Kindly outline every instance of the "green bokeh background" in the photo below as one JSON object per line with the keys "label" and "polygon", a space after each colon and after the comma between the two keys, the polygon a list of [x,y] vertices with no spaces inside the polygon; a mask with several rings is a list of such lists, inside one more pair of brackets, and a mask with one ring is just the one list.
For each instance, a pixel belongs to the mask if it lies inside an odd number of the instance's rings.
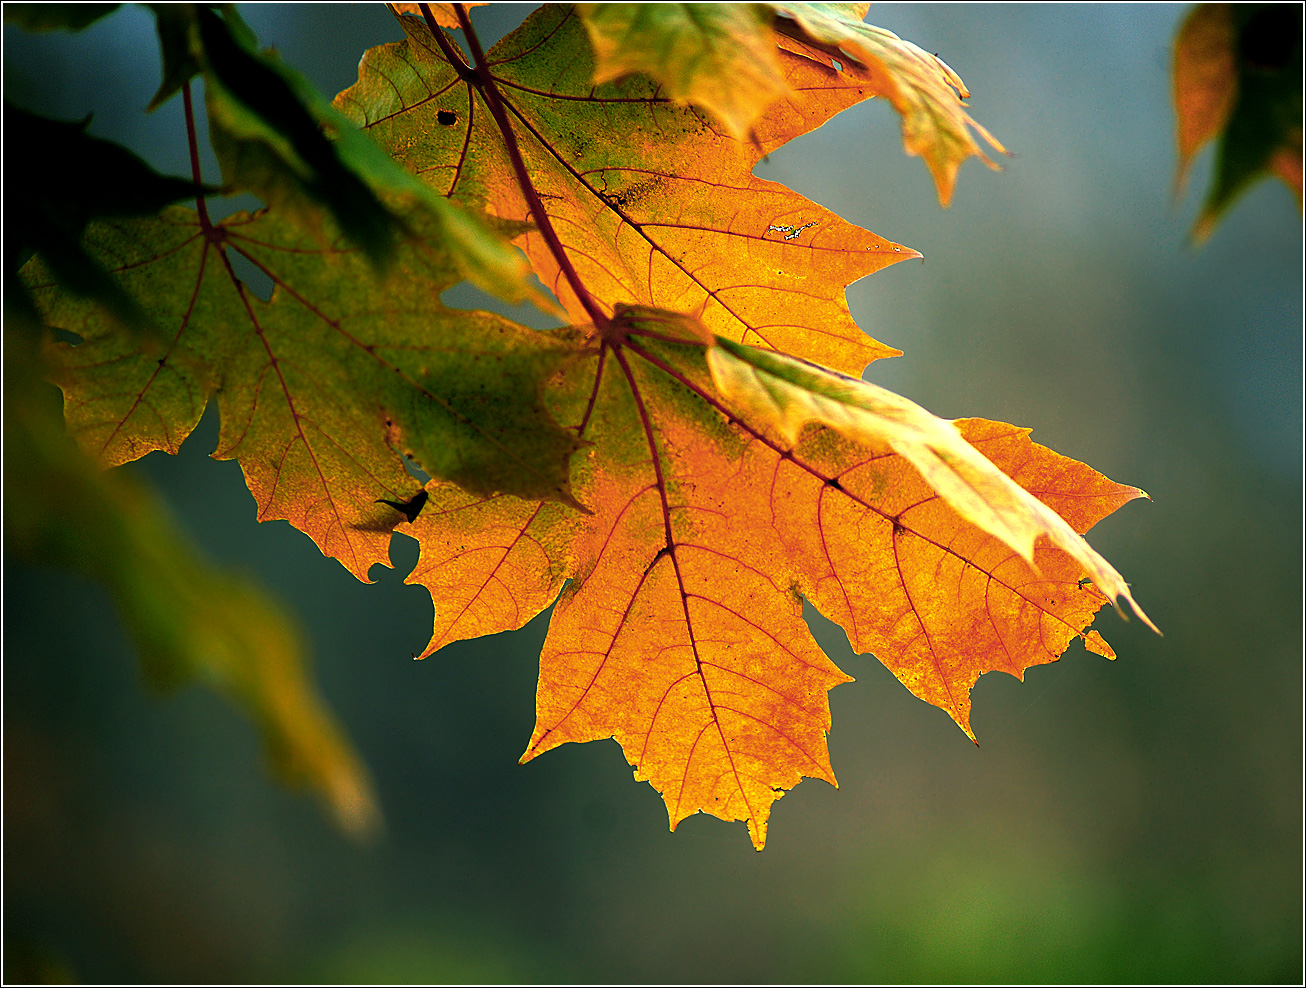
{"label": "green bokeh background", "polygon": [[[1208,150],[1177,201],[1168,50],[1185,6],[882,6],[869,19],[943,56],[970,85],[973,113],[1016,153],[998,174],[968,162],[951,209],[939,209],[924,164],[902,154],[895,114],[879,101],[853,109],[757,168],[856,222],[924,253],[849,289],[854,315],[870,334],[906,352],[866,374],[944,416],[980,415],[1034,427],[1034,438],[1153,495],[1101,523],[1090,538],[1126,577],[1166,637],[1106,612],[1097,623],[1121,657],[1113,664],[1073,646],[1061,662],[1016,680],[993,673],[975,688],[975,748],[944,714],[914,699],[872,657],[852,655],[840,630],[809,615],[830,655],[859,681],[833,691],[832,759],[842,788],[808,780],[776,805],[766,852],[752,852],[744,828],[699,815],[669,835],[659,796],[634,781],[615,743],[568,746],[521,768],[516,763],[531,729],[536,662],[548,615],[519,632],[452,646],[422,664],[410,661],[431,629],[426,591],[401,585],[416,545],[396,538],[393,569],[365,587],[282,522],[259,526],[236,464],[208,460],[218,425],[211,415],[175,459],[156,453],[127,469],[152,478],[209,557],[254,573],[293,606],[310,632],[321,684],[374,773],[388,829],[369,846],[345,839],[311,800],[268,781],[249,722],[199,688],[163,700],[141,688],[132,650],[102,589],[58,572],[4,563],[4,911],[6,962],[89,981],[875,981],[1300,982],[1302,971],[1302,224],[1287,188],[1267,181],[1244,197],[1200,251],[1185,241],[1211,172]],[[92,133],[126,142],[165,173],[188,173],[180,99],[145,117],[159,74],[151,17],[132,7],[75,36],[4,32],[5,95],[30,109],[72,120],[94,110]],[[352,83],[363,49],[402,35],[381,5],[250,7],[241,10],[258,34],[330,95]],[[488,42],[510,28],[528,8],[497,4],[473,13]]]}

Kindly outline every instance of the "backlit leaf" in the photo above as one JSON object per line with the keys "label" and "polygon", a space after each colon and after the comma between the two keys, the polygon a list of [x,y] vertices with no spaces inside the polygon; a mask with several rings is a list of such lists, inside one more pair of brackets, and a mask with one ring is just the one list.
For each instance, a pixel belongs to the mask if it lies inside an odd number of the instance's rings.
{"label": "backlit leaf", "polygon": [[593,44],[595,53],[594,83],[603,83],[641,72],[661,84],[667,96],[678,103],[693,104],[705,109],[737,139],[745,141],[756,118],[789,90],[770,26],[772,12],[763,4],[731,3],[663,3],[657,4],[587,3],[576,6]]}
{"label": "backlit leaf", "polygon": [[[1020,677],[1030,665],[1054,661],[1076,636],[1097,654],[1114,655],[1089,624],[1109,597],[1088,581],[1117,576],[1077,535],[1140,493],[1028,441],[1026,430],[975,419],[948,424],[896,397],[779,355],[717,342],[690,318],[649,310],[622,310],[617,323],[627,335],[620,344],[600,344],[555,382],[561,418],[594,444],[576,456],[573,489],[592,514],[507,498],[485,499],[432,487],[432,503],[406,532],[419,540],[422,554],[410,580],[430,586],[438,613],[429,653],[447,641],[519,627],[544,609],[563,586],[541,657],[536,727],[523,761],[568,741],[616,738],[636,772],[663,793],[672,826],[697,811],[747,821],[756,847],[764,844],[770,804],[805,775],[834,782],[824,738],[830,726],[826,692],[848,677],[823,655],[800,617],[804,597],[845,628],[856,649],[873,653],[914,693],[946,710],[969,735],[969,691],[981,673],[998,669]],[[1012,540],[1035,542],[1029,560],[959,512],[912,463],[933,442],[973,485],[965,509],[979,506],[1029,530]],[[754,395],[762,371],[749,357],[774,362],[770,407]],[[753,376],[732,382],[711,366],[725,361]],[[867,394],[884,401],[883,426],[866,425],[874,416]],[[809,423],[837,421],[845,434]]]}
{"label": "backlit leaf", "polygon": [[[653,38],[677,48],[676,11],[594,11],[602,65],[575,10],[546,7],[485,54],[465,9],[400,11],[406,41],[371,50],[336,105],[448,209],[491,216],[560,300],[573,325],[538,333],[483,313],[449,312],[437,299],[462,273],[444,221],[410,202],[396,258],[385,281],[316,213],[279,199],[267,213],[210,224],[205,215],[174,209],[155,220],[91,227],[88,246],[173,334],[163,347],[130,346],[91,305],[62,298],[31,271],[47,320],[82,340],[56,349],[68,420],[80,442],[107,463],[177,446],[213,395],[223,416],[218,455],[239,457],[263,518],[288,518],[364,580],[397,531],[419,541],[419,560],[407,581],[428,587],[436,609],[426,656],[450,642],[520,627],[556,601],[540,664],[535,724],[523,762],[566,742],[616,738],[636,774],[663,794],[671,827],[698,811],[747,823],[754,847],[764,846],[771,804],[805,776],[835,781],[826,744],[829,690],[850,678],[823,654],[801,616],[805,599],[843,627],[852,642],[970,733],[970,689],[982,673],[1053,662],[1076,637],[1099,656],[1115,654],[1090,624],[1101,607],[1130,592],[1121,577],[1080,538],[1094,522],[1142,493],[1029,441],[1027,430],[982,420],[944,421],[855,377],[869,360],[895,352],[863,335],[842,295],[848,283],[916,253],[851,225],[794,192],[751,175],[759,158],[871,95],[888,95],[903,114],[909,149],[926,155],[945,201],[959,162],[978,151],[950,69],[891,34],[860,24],[861,7],[789,4],[769,23],[774,51],[753,52],[746,30],[738,57],[778,64],[786,95],[748,100],[749,139],[739,140],[708,111],[663,78],[667,64]],[[265,304],[236,277],[236,262],[250,264],[274,285]],[[711,30],[688,77],[721,75]],[[435,478],[420,486],[403,467],[406,454]],[[471,59],[444,28],[458,23]],[[650,60],[630,56],[647,36]],[[739,11],[715,11],[718,27]]]}
{"label": "backlit leaf", "polygon": [[406,211],[422,211],[427,228],[434,226],[459,272],[484,290],[512,302],[540,298],[527,281],[523,260],[476,218],[414,179],[322,98],[305,78],[270,53],[258,52],[257,41],[231,6],[220,15],[200,5],[154,5],[164,62],[164,80],[150,107],[161,104],[198,72],[203,72],[211,137],[229,190],[250,191],[278,210],[279,215],[323,236],[326,231],[318,216],[325,209],[341,232],[364,251],[373,264],[384,269],[407,234]]}
{"label": "backlit leaf", "polygon": [[945,206],[950,202],[959,165],[973,155],[992,168],[996,167],[972,134],[972,130],[995,151],[1006,154],[1005,148],[968,114],[964,99],[970,95],[960,77],[942,60],[887,30],[862,22],[867,10],[865,4],[817,3],[775,3],[775,9],[793,18],[808,38],[833,46],[861,63],[854,76],[864,79],[872,94],[887,97],[901,116],[904,147],[908,154],[922,156],[934,178],[940,201]]}
{"label": "backlit leaf", "polygon": [[[174,208],[157,219],[92,226],[88,249],[116,271],[127,291],[146,302],[151,319],[168,329],[167,341],[145,346],[104,321],[97,306],[57,293],[36,269],[28,277],[50,323],[81,337],[79,345],[58,344],[53,354],[70,429],[84,450],[104,466],[118,465],[156,448],[175,453],[215,394],[223,418],[216,458],[239,458],[263,519],[286,518],[362,580],[374,563],[388,564],[388,542],[395,515],[376,499],[406,500],[413,486],[402,457],[415,459],[427,472],[481,492],[505,491],[570,501],[567,458],[577,446],[574,437],[555,426],[543,407],[539,389],[566,355],[565,346],[490,314],[458,312],[441,307],[437,295],[460,277],[435,232],[404,244],[385,283],[374,279],[361,253],[338,243],[328,248],[269,213],[239,215],[210,227],[192,210]],[[232,257],[245,260],[274,283],[272,301],[262,302],[237,276]]]}
{"label": "backlit leaf", "polygon": [[[859,229],[792,191],[750,174],[758,158],[870,95],[861,83],[799,53],[779,53],[795,99],[778,103],[755,129],[757,145],[737,142],[690,107],[677,106],[645,78],[633,77],[596,87],[585,29],[570,8],[545,7],[487,54],[539,198],[588,291],[605,312],[624,302],[695,313],[714,332],[732,339],[794,352],[856,374],[874,358],[897,353],[867,337],[851,318],[843,295],[846,284],[917,253]],[[360,64],[360,80],[335,102],[407,168],[441,192],[507,220],[528,221],[528,209],[490,112],[475,87],[461,78],[423,22],[403,16],[407,41],[371,49]],[[519,240],[537,273],[578,324],[590,316],[567,283],[542,236],[530,231]]]}
{"label": "backlit leaf", "polygon": [[[789,445],[797,442],[808,422],[824,425],[855,441],[886,445],[909,462],[935,490],[963,519],[1006,543],[1032,565],[1036,540],[1043,538],[1075,559],[1101,591],[1113,599],[1124,597],[1149,626],[1119,574],[1077,534],[1063,518],[1012,481],[964,439],[954,424],[933,415],[909,400],[877,386],[794,358],[719,340],[707,353],[715,388],[734,406],[752,412],[754,421],[772,427]],[[1131,496],[1146,496],[1134,489]]]}

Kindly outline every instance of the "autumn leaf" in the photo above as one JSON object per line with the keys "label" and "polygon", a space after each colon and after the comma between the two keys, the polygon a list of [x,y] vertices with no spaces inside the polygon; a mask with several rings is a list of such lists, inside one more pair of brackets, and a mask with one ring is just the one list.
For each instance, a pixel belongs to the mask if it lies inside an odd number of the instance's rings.
{"label": "autumn leaf", "polygon": [[1099,589],[1113,599],[1125,598],[1144,621],[1156,630],[1134,601],[1122,577],[1057,514],[1018,486],[971,446],[953,424],[936,417],[909,400],[877,386],[785,355],[771,354],[718,339],[708,352],[708,363],[717,391],[737,408],[751,412],[753,421],[770,425],[792,447],[808,423],[824,425],[855,441],[886,444],[914,467],[947,504],[965,520],[1017,551],[1026,562],[1033,564],[1036,539],[1043,538],[1076,559]]}
{"label": "autumn leaf", "polygon": [[[69,422],[82,445],[117,463],[152,448],[176,448],[212,394],[223,413],[219,456],[238,456],[263,517],[287,517],[364,580],[394,531],[418,539],[419,561],[407,581],[428,587],[436,609],[427,656],[449,642],[519,627],[556,601],[541,659],[536,724],[522,761],[569,742],[616,738],[637,775],[662,793],[672,828],[697,811],[746,822],[755,848],[765,845],[771,804],[806,776],[835,782],[827,747],[829,690],[850,678],[823,654],[801,616],[804,599],[844,627],[852,641],[971,734],[969,691],[980,675],[1054,661],[1077,636],[1098,655],[1114,654],[1091,624],[1100,607],[1131,592],[1080,535],[1140,492],[1031,442],[1026,429],[974,419],[949,423],[854,377],[870,359],[895,352],[866,338],[850,317],[842,290],[856,279],[915,253],[851,225],[786,188],[751,176],[757,158],[878,92],[918,56],[892,35],[855,27],[846,11],[788,6],[772,39],[789,94],[771,103],[743,142],[642,75],[597,84],[589,34],[572,8],[543,9],[486,54],[463,7],[451,7],[472,55],[467,59],[426,4],[419,15],[399,14],[408,40],[371,50],[337,105],[422,183],[465,211],[491,215],[560,299],[575,325],[537,334],[487,314],[450,312],[435,301],[459,271],[440,223],[416,210],[387,281],[378,282],[362,257],[336,237],[320,238],[284,204],[217,224],[180,209],[152,221],[92,226],[88,245],[176,336],[163,352],[128,345],[88,303],[70,302],[30,273],[49,321],[82,340],[56,349]],[[925,142],[949,184],[960,158],[942,137],[969,119],[952,107]],[[938,62],[900,99],[910,119],[938,81],[961,88]],[[254,265],[274,283],[271,302],[259,302],[235,276],[232,256]],[[410,455],[435,478],[417,490],[399,454]]]}
{"label": "autumn leaf", "polygon": [[321,239],[329,229],[318,219],[323,211],[331,218],[331,226],[363,250],[372,263],[383,271],[407,233],[406,213],[420,210],[428,229],[433,226],[462,275],[486,291],[510,301],[538,300],[519,255],[506,249],[479,220],[413,178],[333,109],[302,75],[280,61],[273,52],[260,52],[253,34],[230,5],[220,15],[200,5],[162,4],[153,6],[164,64],[164,79],[149,108],[153,109],[184,89],[188,116],[191,112],[187,84],[194,75],[203,74],[212,143],[229,190],[249,191]]}
{"label": "autumn leaf", "polygon": [[960,78],[942,59],[882,28],[863,22],[868,5],[827,3],[775,3],[774,8],[794,19],[804,35],[853,57],[860,64],[849,71],[877,94],[887,97],[901,116],[905,152],[923,157],[935,181],[940,203],[946,206],[950,202],[959,166],[973,155],[992,168],[997,167],[973,136],[972,130],[995,151],[1005,154],[1007,150],[983,127],[970,116],[963,101],[971,95]]}
{"label": "autumn leaf", "polygon": [[1302,24],[1299,4],[1201,4],[1187,16],[1176,35],[1173,72],[1179,158],[1175,187],[1181,188],[1195,154],[1210,141],[1219,139],[1215,177],[1192,234],[1199,243],[1208,237],[1221,216],[1243,191],[1267,174],[1277,176],[1292,190],[1300,210],[1302,203]]}
{"label": "autumn leaf", "polygon": [[[440,305],[438,292],[460,280],[435,228],[403,245],[385,282],[376,282],[362,253],[338,243],[331,247],[271,214],[239,214],[215,225],[194,211],[176,207],[156,219],[96,224],[88,231],[87,249],[117,273],[126,291],[143,301],[153,322],[169,329],[166,343],[143,342],[104,320],[97,305],[61,293],[35,268],[27,278],[50,323],[81,337],[79,344],[54,344],[51,354],[70,430],[86,453],[106,468],[137,458],[156,448],[175,453],[215,396],[223,419],[216,458],[239,458],[262,519],[287,518],[364,582],[372,564],[388,565],[389,530],[401,516],[376,500],[405,500],[416,487],[403,464],[406,456],[434,475],[482,492],[500,491],[570,501],[567,460],[577,441],[553,423],[541,403],[540,390],[567,352],[550,339],[486,313],[460,313]],[[260,301],[236,275],[231,257],[240,258],[272,279],[272,300]]]}
{"label": "autumn leaf", "polygon": [[[423,17],[423,6],[430,10],[437,24],[443,27],[454,29],[459,27],[459,21],[453,3],[432,3],[424,5],[420,3],[390,3],[386,5],[397,15],[407,14],[417,17]],[[461,4],[465,8],[485,6],[486,1]]]}
{"label": "autumn leaf", "polygon": [[868,5],[849,3],[776,3],[758,4],[580,4],[576,7],[590,34],[596,52],[595,82],[601,83],[636,71],[651,77],[674,101],[691,103],[706,110],[737,139],[746,140],[755,122],[779,99],[792,93],[778,57],[786,37],[820,46],[808,55],[856,78],[864,96],[885,96],[901,116],[906,153],[923,156],[934,178],[942,205],[949,204],[960,164],[973,155],[996,168],[972,135],[972,129],[997,152],[1006,153],[1002,145],[968,115],[962,98],[970,96],[962,80],[945,62],[882,28],[863,23]]}
{"label": "autumn leaf", "polygon": [[[535,192],[590,297],[608,314],[616,304],[640,304],[696,314],[712,331],[735,340],[786,350],[856,374],[871,360],[898,352],[868,338],[850,317],[842,289],[857,279],[917,253],[856,227],[783,186],[753,177],[751,167],[765,154],[870,95],[859,82],[801,54],[780,52],[789,85],[798,95],[756,126],[757,145],[738,143],[690,107],[676,106],[647,78],[633,77],[595,87],[587,33],[571,8],[544,7],[490,52],[487,60]],[[360,80],[335,102],[400,162],[443,194],[504,219],[528,223],[530,212],[495,120],[481,93],[447,59],[460,57],[419,18],[400,17],[408,40],[370,50],[360,65]],[[594,320],[563,275],[542,233],[532,230],[519,239],[534,269],[578,324]]]}
{"label": "autumn leaf", "polygon": [[679,4],[584,3],[575,8],[583,20],[595,52],[594,83],[602,83],[640,72],[660,83],[673,102],[700,106],[723,124],[735,140],[746,140],[755,120],[776,100],[790,92],[770,26],[772,14],[764,4]]}
{"label": "autumn leaf", "polygon": [[[637,774],[663,793],[672,826],[697,811],[747,821],[755,846],[764,845],[769,805],[806,775],[834,782],[824,738],[830,726],[827,691],[848,677],[823,655],[800,617],[804,597],[845,627],[856,649],[874,652],[914,693],[946,710],[969,735],[969,691],[980,674],[997,668],[1020,677],[1030,665],[1053,661],[1076,636],[1100,654],[1113,654],[1089,624],[1109,598],[1089,577],[1133,602],[1121,580],[1076,534],[1142,492],[1112,483],[1090,469],[1028,441],[1027,430],[976,420],[945,424],[899,398],[891,404],[902,422],[839,424],[855,441],[828,428],[800,427],[805,418],[839,419],[828,413],[758,411],[776,392],[775,379],[794,378],[792,359],[718,340],[687,316],[623,308],[615,321],[622,342],[598,342],[553,385],[560,416],[591,442],[572,472],[577,498],[595,509],[592,515],[511,498],[476,498],[436,485],[419,520],[395,529],[419,539],[420,559],[408,581],[429,586],[437,611],[429,654],[449,641],[519,627],[549,605],[567,580],[542,651],[536,727],[523,761],[566,742],[615,737]],[[954,508],[913,465],[926,439],[976,488]],[[1043,533],[1028,557],[964,516],[977,502],[1019,525],[1018,545]],[[802,363],[819,382],[787,381],[787,388],[827,402],[836,386],[879,391]],[[721,389],[711,367],[724,361],[751,368],[781,363],[769,384],[740,375]]]}

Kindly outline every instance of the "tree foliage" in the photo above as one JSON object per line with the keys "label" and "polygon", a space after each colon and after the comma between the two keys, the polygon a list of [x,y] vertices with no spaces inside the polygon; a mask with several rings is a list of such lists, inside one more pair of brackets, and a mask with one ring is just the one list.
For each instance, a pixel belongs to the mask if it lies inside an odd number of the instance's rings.
{"label": "tree foliage", "polygon": [[1273,174],[1290,188],[1301,210],[1303,179],[1302,83],[1303,75],[1302,9],[1298,4],[1235,4],[1213,3],[1197,6],[1183,21],[1176,36],[1173,72],[1179,156],[1177,185],[1182,186],[1194,156],[1208,142],[1219,139],[1214,180],[1193,231],[1194,240],[1204,241],[1228,207],[1257,180]]}
{"label": "tree foliage", "polygon": [[[1074,638],[1113,658],[1091,622],[1104,604],[1124,599],[1143,617],[1122,577],[1081,538],[1094,523],[1141,493],[1030,441],[1028,429],[976,419],[946,421],[858,377],[868,362],[898,353],[861,332],[843,298],[847,284],[918,253],[848,223],[794,191],[751,174],[759,159],[860,101],[882,96],[901,113],[905,149],[924,158],[946,205],[962,161],[1002,147],[968,116],[961,79],[941,60],[862,20],[863,7],[839,4],[545,6],[487,53],[462,4],[396,6],[406,39],[365,53],[357,82],[328,105],[255,41],[231,9],[157,9],[166,80],[155,102],[182,93],[194,165],[188,205],[87,212],[75,229],[77,249],[113,288],[75,284],[40,242],[22,277],[45,327],[44,355],[71,433],[86,456],[108,468],[160,449],[175,453],[214,399],[222,418],[217,457],[238,460],[263,519],[287,519],[361,580],[387,559],[392,532],[416,538],[421,557],[407,581],[430,589],[436,617],[426,656],[452,641],[518,628],[557,600],[540,664],[536,724],[522,761],[566,742],[615,737],[633,768],[665,797],[671,826],[697,811],[747,823],[755,847],[764,846],[770,805],[805,775],[835,782],[826,746],[829,689],[850,678],[823,654],[800,615],[803,599],[840,624],[857,650],[872,652],[916,695],[942,708],[970,735],[970,691],[980,674],[1055,661]],[[531,286],[532,272],[552,291],[569,325],[537,333],[496,315],[444,308],[439,293],[465,278],[507,299],[558,307]],[[224,190],[257,193],[267,208],[211,220],[199,171],[190,87],[201,76]],[[241,258],[273,283],[264,302],[236,273]]]}

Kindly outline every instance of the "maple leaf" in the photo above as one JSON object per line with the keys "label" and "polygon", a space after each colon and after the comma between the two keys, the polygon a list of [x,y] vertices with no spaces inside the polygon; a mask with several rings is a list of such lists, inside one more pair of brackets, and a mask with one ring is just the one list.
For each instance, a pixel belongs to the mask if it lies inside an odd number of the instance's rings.
{"label": "maple leaf", "polygon": [[[1076,636],[1100,654],[1113,654],[1089,624],[1111,594],[1132,599],[1116,573],[1075,534],[1141,493],[1028,441],[1027,430],[972,419],[955,428],[892,395],[893,416],[848,411],[850,388],[878,397],[879,389],[800,363],[811,380],[787,380],[779,414],[758,412],[796,362],[714,337],[687,316],[624,308],[617,314],[622,343],[597,343],[589,361],[570,364],[558,414],[593,442],[572,474],[577,497],[596,509],[591,516],[511,498],[476,498],[429,484],[435,510],[396,530],[419,539],[420,559],[408,581],[428,586],[438,613],[427,655],[449,641],[519,627],[547,607],[567,580],[542,651],[536,727],[523,761],[566,742],[615,737],[637,773],[664,794],[672,827],[696,811],[747,821],[756,847],[764,845],[769,805],[804,775],[834,781],[824,738],[830,724],[826,692],[849,678],[823,655],[800,617],[803,597],[845,627],[856,649],[873,652],[914,693],[946,710],[969,735],[969,691],[980,674],[997,668],[1020,677],[1030,665],[1053,661]],[[947,501],[914,466],[927,439],[973,488],[965,497],[951,484]],[[1008,517],[1000,539],[975,522],[996,510]],[[772,367],[766,387],[742,378],[737,367]],[[807,417],[837,422],[856,442],[825,428],[799,428]],[[853,423],[814,408],[837,400]],[[736,379],[719,388],[722,362]]]}
{"label": "maple leaf", "polygon": [[[533,190],[590,297],[609,314],[617,304],[639,304],[696,314],[713,332],[741,341],[792,352],[856,374],[871,360],[899,352],[868,338],[848,313],[843,288],[855,280],[918,253],[859,229],[785,187],[750,174],[759,157],[871,95],[860,81],[792,50],[780,53],[794,97],[755,127],[756,145],[741,143],[718,131],[694,108],[675,105],[649,79],[637,76],[596,87],[585,28],[570,8],[544,7],[490,52],[486,70],[495,81]],[[531,212],[494,116],[450,42],[416,17],[400,17],[408,40],[369,50],[360,64],[359,82],[336,98],[336,105],[400,162],[446,195],[504,219],[527,222]],[[536,272],[578,323],[595,319],[561,272],[545,235],[537,229],[518,239]]]}
{"label": "maple leaf", "polygon": [[[376,500],[407,498],[415,485],[402,462],[406,455],[432,474],[476,491],[503,491],[570,501],[567,460],[577,440],[554,424],[540,402],[540,388],[567,353],[551,339],[486,313],[460,313],[441,306],[438,293],[461,278],[434,228],[421,236],[421,214],[409,218],[416,233],[397,253],[388,280],[376,282],[363,255],[339,242],[329,246],[271,213],[239,214],[215,225],[193,210],[175,207],[155,219],[92,224],[85,245],[168,332],[167,341],[142,340],[103,318],[96,304],[64,294],[36,267],[27,278],[50,323],[80,336],[80,343],[52,345],[53,379],[63,389],[68,427],[86,453],[106,468],[137,458],[154,449],[176,452],[215,395],[223,418],[216,458],[239,458],[262,520],[285,517],[365,582],[372,564],[388,565],[389,529],[398,516]],[[236,275],[228,251],[258,268],[275,285],[270,302],[260,301]]]}
{"label": "maple leaf", "polygon": [[770,26],[771,14],[764,4],[666,4],[586,3],[577,5],[595,51],[594,83],[607,82],[632,73],[642,73],[662,84],[668,96],[677,103],[692,103],[709,111],[737,140],[745,140],[754,122],[771,103],[790,92]]}
{"label": "maple leaf", "polygon": [[[66,301],[48,286],[35,292],[52,323],[80,335],[81,345],[56,350],[70,423],[81,440],[111,459],[176,445],[217,385],[224,425],[218,455],[238,455],[263,517],[288,517],[363,579],[395,531],[417,538],[421,554],[408,582],[428,586],[436,609],[427,655],[450,641],[517,628],[557,599],[541,659],[536,725],[522,761],[570,741],[616,738],[636,772],[663,794],[672,827],[696,811],[746,822],[755,847],[764,846],[771,804],[806,775],[831,781],[828,690],[850,678],[823,654],[801,616],[807,598],[919,696],[943,708],[969,734],[969,691],[980,674],[1054,661],[1076,636],[1101,655],[1113,654],[1090,624],[1101,606],[1130,591],[1079,535],[1139,492],[1030,442],[1026,430],[976,419],[950,423],[845,374],[893,351],[864,337],[849,315],[842,290],[855,279],[915,253],[850,225],[790,190],[750,175],[758,157],[877,92],[875,45],[915,58],[904,46],[845,24],[846,12],[804,9],[794,30],[773,35],[789,95],[772,103],[741,143],[640,75],[598,85],[585,27],[571,8],[541,10],[486,55],[462,6],[451,8],[472,53],[468,61],[425,4],[419,17],[400,14],[408,40],[372,50],[337,105],[436,193],[498,219],[577,324],[538,334],[482,313],[453,313],[434,302],[457,270],[437,222],[417,216],[388,282],[375,283],[361,258],[329,237],[323,245],[278,209],[217,224],[181,210],[127,226],[93,225],[89,243],[177,334],[163,355],[106,331],[92,304]],[[228,249],[256,265],[275,283],[270,304],[252,298],[227,265]],[[397,451],[409,453],[437,478],[414,494]],[[830,46],[861,53],[866,65],[836,68]],[[958,160],[934,139],[946,180]]]}
{"label": "maple leaf", "polygon": [[1300,6],[1283,4],[1216,4],[1200,4],[1183,20],[1175,40],[1173,79],[1179,157],[1175,187],[1181,189],[1194,156],[1206,143],[1219,138],[1216,174],[1191,236],[1200,243],[1210,235],[1220,217],[1244,190],[1267,174],[1277,176],[1292,190],[1300,211],[1302,204],[1302,27]]}

